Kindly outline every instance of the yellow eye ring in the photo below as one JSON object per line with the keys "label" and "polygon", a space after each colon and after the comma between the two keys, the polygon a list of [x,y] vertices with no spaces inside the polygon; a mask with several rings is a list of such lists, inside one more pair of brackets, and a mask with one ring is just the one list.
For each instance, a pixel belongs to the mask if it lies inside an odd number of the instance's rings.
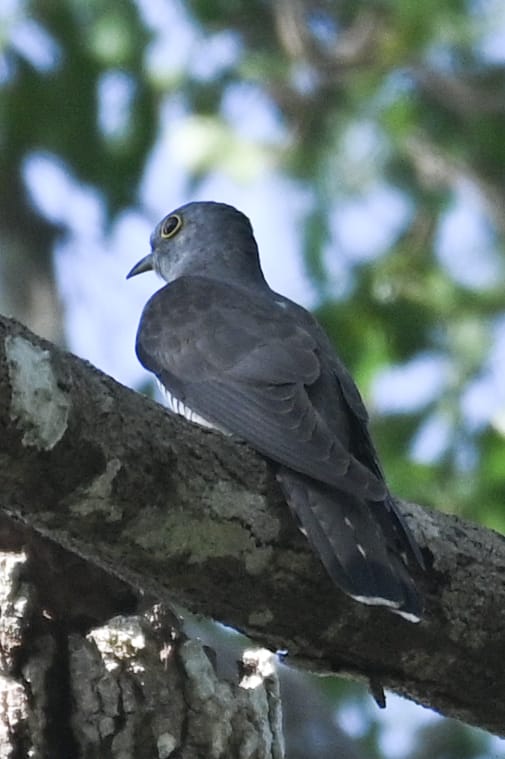
{"label": "yellow eye ring", "polygon": [[172,237],[178,232],[182,225],[182,218],[178,214],[174,214],[169,216],[163,221],[161,229],[161,236],[164,240]]}

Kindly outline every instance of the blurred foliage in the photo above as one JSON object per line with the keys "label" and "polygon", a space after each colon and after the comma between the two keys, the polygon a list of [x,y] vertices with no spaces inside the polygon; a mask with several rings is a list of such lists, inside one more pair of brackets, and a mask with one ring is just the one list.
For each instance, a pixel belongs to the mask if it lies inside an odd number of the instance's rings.
{"label": "blurred foliage", "polygon": [[[139,203],[139,184],[153,144],[161,138],[165,107],[177,98],[186,116],[179,130],[181,151],[186,153],[191,182],[222,168],[245,178],[269,165],[305,193],[305,209],[300,230],[308,272],[322,294],[318,313],[367,397],[378,374],[391,365],[402,367],[421,357],[437,357],[445,367],[438,391],[415,408],[374,415],[374,432],[393,490],[406,498],[469,516],[505,532],[504,408],[492,403],[488,421],[471,422],[464,402],[470,392],[488,393],[498,337],[504,326],[505,64],[488,53],[502,10],[491,0],[433,2],[326,0],[188,0],[185,6],[174,1],[20,0],[2,13],[0,32],[0,236],[16,242],[15,251],[51,276],[51,249],[57,230],[32,207],[22,177],[27,156],[43,150],[58,158],[76,178],[99,189],[110,221],[125,205]],[[394,190],[404,209],[390,238],[370,256],[352,257],[340,240],[334,215],[349,202],[364,204],[376,190]],[[486,279],[460,275],[440,252],[441,229],[463,195],[479,221],[494,274]],[[247,132],[247,110],[234,121],[226,111],[227,96],[239,88],[266,103],[277,129],[254,140]],[[448,748],[443,727],[427,728],[413,757],[475,757],[483,748]],[[156,54],[158,44],[176,34],[182,16],[192,26],[197,61]],[[119,81],[128,96],[114,127],[105,128],[100,117],[109,84]],[[436,457],[413,455],[421,431],[434,422],[444,426],[446,440]],[[225,44],[227,51],[220,62],[210,54],[212,44]],[[180,19],[171,30],[170,13]],[[370,215],[370,227],[381,221]]]}

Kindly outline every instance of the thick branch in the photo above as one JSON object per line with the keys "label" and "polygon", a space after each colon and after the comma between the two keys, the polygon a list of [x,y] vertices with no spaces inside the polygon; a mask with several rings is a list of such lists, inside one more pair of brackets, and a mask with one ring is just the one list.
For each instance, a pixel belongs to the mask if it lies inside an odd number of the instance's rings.
{"label": "thick branch", "polygon": [[53,348],[10,319],[0,319],[0,476],[4,512],[162,600],[170,600],[235,627],[268,647],[288,649],[290,661],[303,660],[312,668],[366,678],[452,716],[505,735],[505,684],[502,672],[505,620],[505,542],[501,536],[462,520],[413,505],[404,506],[431,568],[425,584],[427,618],[417,626],[393,615],[352,602],[335,589],[295,527],[268,465],[245,445],[170,416],[161,407],[113,381],[82,360]]}

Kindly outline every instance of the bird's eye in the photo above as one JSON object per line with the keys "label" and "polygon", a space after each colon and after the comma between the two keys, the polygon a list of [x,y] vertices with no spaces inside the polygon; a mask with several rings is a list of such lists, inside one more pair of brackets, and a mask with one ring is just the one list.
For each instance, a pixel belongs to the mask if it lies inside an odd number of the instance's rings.
{"label": "bird's eye", "polygon": [[167,217],[163,222],[161,229],[161,238],[167,239],[173,236],[178,232],[182,225],[182,219],[178,214],[174,214]]}

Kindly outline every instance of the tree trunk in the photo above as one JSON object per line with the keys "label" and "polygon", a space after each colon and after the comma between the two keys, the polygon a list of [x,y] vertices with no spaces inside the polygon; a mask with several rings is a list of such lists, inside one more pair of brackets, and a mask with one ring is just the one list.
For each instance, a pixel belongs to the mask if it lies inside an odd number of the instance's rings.
{"label": "tree trunk", "polygon": [[[73,740],[121,740],[151,724],[151,741],[163,736],[167,746],[187,735],[187,716],[184,728],[168,727],[168,712],[130,715],[123,702],[134,705],[138,694],[145,710],[152,700],[160,707],[166,695],[151,696],[166,669],[177,690],[186,652],[194,649],[179,635],[159,634],[144,617],[125,618],[129,589],[113,576],[164,604],[174,602],[239,629],[272,650],[287,649],[289,662],[298,661],[311,668],[366,678],[377,693],[383,685],[439,711],[504,735],[505,683],[501,675],[505,618],[505,543],[500,535],[453,517],[406,504],[404,509],[431,570],[420,582],[426,601],[425,619],[416,626],[384,610],[369,608],[347,599],[332,585],[292,521],[268,464],[244,444],[170,416],[163,408],[121,386],[76,357],[63,353],[8,319],[0,320],[0,477],[4,512],[11,521],[64,547],[75,564],[71,570],[46,560],[38,538],[25,541],[38,578],[37,593],[43,593],[48,627],[71,615],[87,632],[90,620],[108,619],[110,601],[123,616],[83,639],[70,630],[65,657],[58,656],[62,640],[52,633],[35,645],[22,643],[22,667],[36,651],[44,651],[47,672],[61,671],[68,682],[85,683],[84,673],[95,673],[80,698],[73,692],[74,708],[60,707]],[[103,580],[87,583],[79,576],[77,555],[103,570]],[[251,700],[261,700],[263,713],[274,714],[275,689],[264,683]],[[280,755],[280,741],[271,723],[265,756]],[[154,671],[133,686],[135,670],[146,668]],[[13,703],[22,696],[23,681],[14,679]],[[141,644],[121,644],[128,629]],[[231,697],[240,713],[242,693],[234,689]],[[200,651],[197,679],[206,680]],[[225,712],[235,734],[235,719],[222,706],[216,709]],[[45,632],[43,617],[40,624],[27,626]],[[16,712],[26,722],[21,705]],[[217,682],[204,687],[220,690]]]}
{"label": "tree trunk", "polygon": [[[151,759],[186,759],[247,757],[251,759],[281,759],[284,755],[278,678],[269,653],[251,652],[236,683],[218,679],[208,653],[200,642],[184,637],[174,616],[159,605],[153,605],[142,614],[116,616],[84,633],[91,617],[130,601],[131,594],[120,581],[24,530],[4,521],[2,533],[4,548],[11,547],[0,554],[0,637],[2,653],[0,716],[0,756],[4,759],[36,758]],[[67,598],[67,610],[53,608],[41,580],[39,561],[54,561],[53,592],[60,598],[57,573],[69,572],[66,593],[74,583],[78,598]],[[26,545],[25,550],[15,550],[15,542]],[[91,587],[87,590],[81,585],[86,578]]]}

